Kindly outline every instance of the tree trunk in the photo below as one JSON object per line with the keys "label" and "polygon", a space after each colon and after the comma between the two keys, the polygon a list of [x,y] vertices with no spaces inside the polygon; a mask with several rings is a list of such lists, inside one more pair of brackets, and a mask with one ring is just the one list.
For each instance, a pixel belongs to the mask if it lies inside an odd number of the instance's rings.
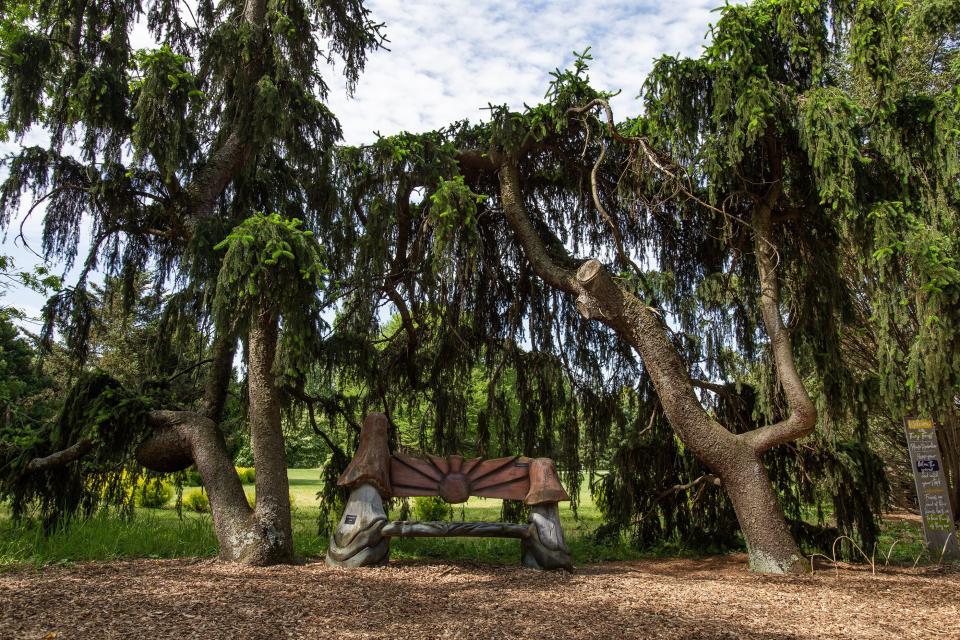
{"label": "tree trunk", "polygon": [[146,468],[163,472],[179,471],[195,463],[209,497],[214,528],[219,543],[221,559],[259,565],[289,562],[293,559],[288,487],[278,404],[270,373],[276,346],[277,329],[275,319],[263,329],[255,322],[250,331],[250,410],[252,443],[257,471],[257,509],[250,507],[217,423],[229,381],[234,350],[232,341],[219,338],[214,343],[213,365],[209,375],[203,412],[177,411],[154,411],[148,416],[155,430],[137,449],[137,458]]}
{"label": "tree trunk", "polygon": [[269,547],[268,541],[256,525],[252,510],[247,502],[242,485],[227,451],[222,434],[214,421],[198,413],[186,411],[160,411],[151,412],[148,419],[155,427],[154,433],[140,445],[137,451],[138,461],[149,469],[164,472],[180,471],[194,462],[203,479],[205,489],[208,494],[215,533],[219,544],[219,555],[222,560],[245,562],[252,564],[266,564],[264,549]]}
{"label": "tree trunk", "polygon": [[256,504],[254,516],[270,546],[264,549],[263,564],[293,561],[292,533],[287,468],[281,424],[280,405],[272,371],[278,339],[278,317],[271,311],[262,309],[251,322],[248,337],[248,373],[251,446],[256,470]]}
{"label": "tree trunk", "polygon": [[[766,237],[757,239],[762,251],[761,279],[764,319],[768,326],[779,376],[784,385],[791,411],[789,419],[738,436],[726,429],[708,414],[694,392],[688,371],[669,337],[666,325],[656,312],[615,281],[598,260],[588,260],[575,270],[566,268],[551,256],[526,210],[515,160],[501,158],[499,170],[501,202],[506,217],[523,251],[537,275],[550,286],[575,296],[577,309],[586,318],[600,321],[610,327],[639,354],[656,390],[667,419],[686,447],[719,477],[732,502],[749,550],[751,570],[768,573],[803,571],[805,567],[759,456],[771,447],[809,433],[815,425],[816,413],[794,368],[789,340],[780,320],[775,282],[766,245],[770,244]],[[769,232],[769,214],[767,210],[766,225],[760,233]]]}
{"label": "tree trunk", "polygon": [[948,409],[944,412],[945,418],[939,423],[937,431],[942,460],[944,465],[944,474],[947,480],[947,490],[952,511],[955,519],[960,521],[960,411]]}
{"label": "tree trunk", "polygon": [[733,506],[748,549],[749,566],[752,571],[763,573],[783,573],[804,571],[806,567],[799,550],[787,525],[780,505],[759,455],[750,447],[739,441],[731,449],[730,453],[711,466],[720,479]]}

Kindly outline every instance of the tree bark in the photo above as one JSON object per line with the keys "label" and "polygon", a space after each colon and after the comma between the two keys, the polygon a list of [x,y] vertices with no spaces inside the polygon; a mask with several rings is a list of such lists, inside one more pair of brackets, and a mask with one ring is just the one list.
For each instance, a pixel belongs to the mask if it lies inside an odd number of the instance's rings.
{"label": "tree bark", "polygon": [[805,571],[807,567],[785,520],[782,509],[773,489],[760,455],[738,438],[724,460],[708,464],[720,478],[734,509],[748,549],[749,570],[761,573],[793,573]]}
{"label": "tree bark", "polygon": [[249,410],[251,445],[256,471],[256,499],[255,518],[269,542],[269,548],[264,549],[263,564],[293,561],[292,533],[287,470],[278,394],[272,372],[278,339],[278,316],[271,310],[262,308],[252,320],[248,335],[248,364]]}
{"label": "tree bark", "polygon": [[940,423],[937,431],[942,460],[944,464],[944,472],[948,485],[947,489],[952,511],[956,520],[960,521],[960,410],[948,408],[944,413],[944,418]]}
{"label": "tree bark", "polygon": [[789,416],[780,422],[749,432],[743,436],[758,453],[762,453],[777,445],[797,439],[812,432],[816,422],[816,409],[808,394],[796,368],[789,335],[783,323],[779,307],[779,284],[776,272],[778,258],[771,230],[772,204],[780,189],[770,191],[766,200],[757,207],[753,216],[754,244],[761,289],[760,306],[765,327],[769,338],[778,380],[784,392],[790,411]]}
{"label": "tree bark", "polygon": [[[278,406],[271,377],[265,379],[270,386],[265,394],[251,392],[251,417],[258,417],[254,431],[254,453],[262,462],[257,471],[258,494],[262,497],[255,510],[250,507],[215,417],[219,419],[232,365],[233,342],[217,338],[214,344],[214,362],[207,385],[207,394],[202,411],[152,410],[146,418],[153,431],[138,445],[135,455],[138,462],[150,470],[165,473],[180,471],[195,463],[202,478],[208,496],[221,559],[259,565],[292,561],[292,550],[288,487]],[[67,448],[29,463],[26,470],[36,472],[74,462],[91,450],[95,444],[89,439],[83,439]],[[274,319],[272,335],[268,325],[266,340],[260,338],[260,329],[251,329],[258,365],[268,354],[271,362],[276,345],[276,323]],[[270,372],[270,364],[258,367],[251,375],[255,387],[262,389],[263,371]]]}
{"label": "tree bark", "polygon": [[232,340],[219,337],[214,341],[213,358],[201,412],[181,411],[152,411],[148,418],[154,427],[153,433],[137,449],[137,459],[144,466],[155,471],[172,472],[196,464],[209,497],[214,528],[219,543],[221,559],[259,565],[291,562],[293,558],[288,484],[280,419],[280,409],[271,372],[277,341],[277,320],[273,314],[261,314],[252,324],[249,335],[249,363],[251,442],[257,473],[257,502],[255,510],[250,507],[218,426],[230,377],[234,349]]}
{"label": "tree bark", "polygon": [[[548,285],[575,296],[578,310],[585,318],[599,320],[611,328],[638,352],[658,394],[666,416],[683,443],[720,478],[731,500],[748,547],[751,569],[769,574],[804,570],[802,560],[759,456],[770,447],[809,432],[815,423],[816,415],[796,372],[785,331],[777,331],[779,312],[775,290],[769,290],[773,270],[761,268],[761,283],[764,290],[764,319],[768,324],[780,378],[784,382],[793,415],[783,422],[740,436],[731,433],[706,412],[693,390],[691,379],[658,314],[615,281],[598,260],[587,260],[575,271],[562,266],[552,259],[526,210],[516,161],[502,158],[499,169],[501,201],[505,216],[532,268]],[[769,243],[769,238],[757,238],[758,244]]]}
{"label": "tree bark", "polygon": [[211,364],[205,386],[202,413],[216,423],[220,422],[228,394],[229,385],[232,379],[236,339],[218,333],[213,342]]}

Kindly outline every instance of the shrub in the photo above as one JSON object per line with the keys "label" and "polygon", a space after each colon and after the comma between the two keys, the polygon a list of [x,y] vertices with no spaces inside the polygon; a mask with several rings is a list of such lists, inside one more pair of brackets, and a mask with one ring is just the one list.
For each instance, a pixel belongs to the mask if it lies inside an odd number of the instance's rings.
{"label": "shrub", "polygon": [[255,468],[251,467],[235,467],[236,471],[239,477],[243,483],[247,484],[251,484],[255,483],[256,475]]}
{"label": "shrub", "polygon": [[413,501],[412,514],[414,519],[420,521],[433,521],[448,520],[452,518],[453,512],[451,505],[438,496],[432,496],[428,497],[416,497]]}
{"label": "shrub", "polygon": [[201,475],[195,466],[190,466],[184,473],[184,485],[189,486],[195,486],[202,487],[203,483]]}
{"label": "shrub", "polygon": [[[123,505],[132,504],[139,507],[152,508],[161,508],[169,501],[173,494],[173,490],[168,480],[169,476],[159,476],[155,475],[139,476],[130,473],[125,470],[120,473],[119,483],[115,492],[110,493],[107,487],[101,487],[101,499],[105,502],[121,501]],[[94,482],[88,478],[86,485],[87,491],[94,491]]]}
{"label": "shrub", "polygon": [[[255,508],[256,504],[256,495],[255,491],[247,495],[247,501],[251,508]],[[292,510],[295,506],[296,502],[294,494],[288,493],[289,502]]]}
{"label": "shrub", "polygon": [[135,502],[137,506],[148,508],[160,508],[166,505],[171,498],[173,493],[172,489],[168,483],[159,478],[148,478],[140,481],[136,490],[135,498]]}
{"label": "shrub", "polygon": [[199,513],[206,513],[210,511],[209,499],[205,493],[202,490],[196,489],[184,495],[183,500],[183,506],[185,509]]}

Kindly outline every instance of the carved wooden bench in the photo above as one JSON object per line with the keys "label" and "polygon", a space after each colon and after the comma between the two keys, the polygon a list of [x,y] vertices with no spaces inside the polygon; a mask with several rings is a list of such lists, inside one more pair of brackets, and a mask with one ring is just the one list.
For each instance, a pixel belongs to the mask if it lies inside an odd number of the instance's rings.
{"label": "carved wooden bench", "polygon": [[[331,536],[326,562],[333,566],[355,567],[387,564],[389,556],[389,538],[394,537],[435,537],[456,536],[517,538],[521,540],[521,557],[523,565],[543,569],[572,569],[570,553],[564,541],[557,502],[570,500],[558,479],[553,461],[547,458],[508,457],[486,460],[452,455],[445,458],[431,455],[424,459],[398,453],[391,455],[388,443],[388,424],[384,413],[371,413],[364,420],[355,456],[339,479],[338,484],[349,488],[351,493],[337,528]],[[463,503],[471,496],[523,500],[531,509],[528,525],[494,522],[429,522],[387,521],[383,505],[384,498],[437,495],[449,503]]]}

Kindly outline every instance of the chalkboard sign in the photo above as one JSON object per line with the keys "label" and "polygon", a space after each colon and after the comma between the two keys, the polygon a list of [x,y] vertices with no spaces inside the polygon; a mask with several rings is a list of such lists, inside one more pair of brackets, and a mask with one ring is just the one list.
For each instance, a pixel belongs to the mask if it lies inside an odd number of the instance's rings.
{"label": "chalkboard sign", "polygon": [[942,552],[944,559],[960,559],[960,552],[947,487],[946,479],[943,473],[935,426],[931,419],[907,418],[905,422],[905,430],[927,545],[934,558],[939,558]]}

